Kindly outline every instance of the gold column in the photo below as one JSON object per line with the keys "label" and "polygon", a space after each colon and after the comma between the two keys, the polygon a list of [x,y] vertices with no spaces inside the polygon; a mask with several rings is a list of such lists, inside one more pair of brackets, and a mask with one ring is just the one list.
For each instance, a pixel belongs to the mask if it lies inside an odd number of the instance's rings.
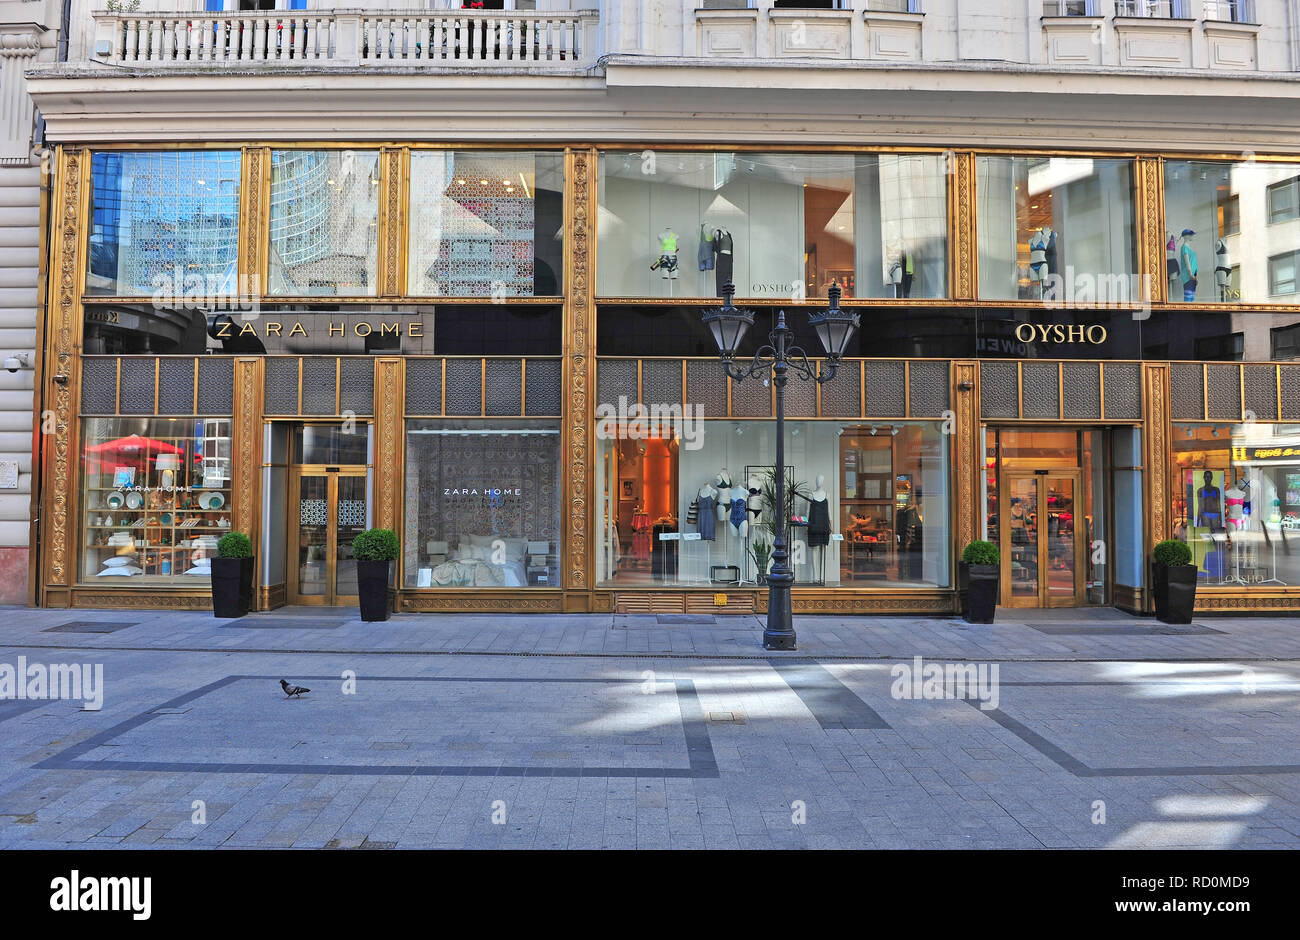
{"label": "gold column", "polygon": [[267,293],[269,242],[270,149],[255,147],[244,149],[242,153],[241,173],[243,180],[240,194],[238,264],[240,293],[256,297],[263,297]]}
{"label": "gold column", "polygon": [[86,150],[58,148],[57,173],[53,199],[49,269],[53,280],[46,317],[44,374],[46,408],[53,413],[53,433],[40,436],[44,477],[43,548],[43,603],[52,606],[70,606],[70,587],[77,554],[76,538],[80,377],[80,354],[83,323],[81,293],[84,271],[84,240],[81,220],[86,217],[90,180],[90,154]]}
{"label": "gold column", "polygon": [[1171,537],[1170,512],[1171,420],[1169,395],[1170,371],[1168,363],[1142,363],[1142,387],[1144,420],[1143,437],[1144,488],[1147,524],[1146,532],[1148,557],[1155,544]]}
{"label": "gold column", "polygon": [[[596,151],[569,149],[565,155],[565,300],[563,318],[563,415],[565,464],[564,473],[564,522],[563,585],[569,592],[589,592],[593,586],[592,552],[589,540],[593,528],[593,498],[589,491],[593,478],[588,466],[594,452],[593,395],[595,372],[595,312],[593,276],[595,251]],[[565,595],[565,610],[584,611],[591,609],[590,594]]]}
{"label": "gold column", "polygon": [[1155,303],[1167,302],[1168,279],[1165,274],[1165,235],[1163,197],[1163,168],[1159,157],[1140,157],[1136,160],[1135,175],[1136,236],[1138,255],[1138,271],[1150,284],[1150,302]]}
{"label": "gold column", "polygon": [[405,262],[406,202],[405,195],[409,155],[403,148],[383,148],[380,153],[380,188],[378,236],[379,295],[387,297],[399,297],[405,293]]}
{"label": "gold column", "polygon": [[[238,357],[234,361],[232,494],[231,498],[232,530],[249,534],[259,566],[265,562],[257,548],[260,543],[260,474],[262,464],[264,357]],[[260,584],[260,570],[255,573],[255,584]]]}
{"label": "gold column", "polygon": [[397,531],[400,517],[398,502],[402,489],[402,459],[404,400],[404,360],[398,356],[376,359],[375,390],[375,527]]}
{"label": "gold column", "polygon": [[954,458],[956,478],[956,549],[958,553],[979,534],[980,488],[983,476],[984,456],[980,433],[979,392],[979,363],[972,361],[958,361],[953,363],[954,441]]}
{"label": "gold column", "polygon": [[977,298],[978,272],[978,249],[975,205],[976,197],[976,160],[973,152],[961,152],[949,155],[947,159],[950,172],[950,184],[948,188],[950,231],[950,273],[951,295],[954,300],[973,300]]}

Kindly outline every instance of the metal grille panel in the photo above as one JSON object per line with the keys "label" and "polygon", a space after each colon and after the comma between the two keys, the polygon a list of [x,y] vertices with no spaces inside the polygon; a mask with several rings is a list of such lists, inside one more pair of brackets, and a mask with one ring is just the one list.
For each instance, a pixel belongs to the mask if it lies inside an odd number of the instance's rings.
{"label": "metal grille panel", "polygon": [[117,358],[87,358],[82,360],[82,396],[81,411],[90,414],[112,414],[116,412]]}
{"label": "metal grille panel", "polygon": [[1099,363],[1090,363],[1068,362],[1063,365],[1062,377],[1063,381],[1062,396],[1063,414],[1066,419],[1087,420],[1100,420],[1102,416],[1101,411],[1101,375]]}
{"label": "metal grille panel", "polygon": [[771,384],[764,384],[763,377],[747,378],[742,382],[731,382],[732,396],[732,415],[739,417],[768,417],[772,415]]}
{"label": "metal grille panel", "polygon": [[374,371],[373,360],[368,358],[343,358],[341,365],[340,407],[343,411],[358,415],[372,415],[374,408]]}
{"label": "metal grille panel", "polygon": [[446,365],[446,411],[448,415],[479,415],[482,409],[482,362],[478,359],[448,359]]}
{"label": "metal grille panel", "polygon": [[1209,419],[1240,421],[1242,415],[1241,386],[1240,367],[1236,365],[1210,364],[1207,369],[1207,410]]}
{"label": "metal grille panel", "polygon": [[817,384],[814,380],[803,380],[793,375],[786,387],[784,396],[785,412],[788,417],[816,417],[816,406]]}
{"label": "metal grille panel", "polygon": [[1057,418],[1060,414],[1058,365],[1053,362],[1025,362],[1022,367],[1022,398],[1023,418]]}
{"label": "metal grille panel", "polygon": [[191,358],[176,359],[164,358],[159,360],[158,414],[192,414],[194,410],[194,379],[195,360]]}
{"label": "metal grille panel", "polygon": [[1285,366],[1280,366],[1280,386],[1282,419],[1290,421],[1300,421],[1300,366]]}
{"label": "metal grille panel", "polygon": [[842,362],[835,378],[822,385],[822,417],[861,417],[861,363],[857,361]]}
{"label": "metal grille panel", "polygon": [[919,417],[939,417],[950,408],[949,381],[949,364],[945,361],[918,361],[911,363],[909,384],[910,394],[910,414]]}
{"label": "metal grille panel", "polygon": [[642,365],[642,402],[648,407],[655,405],[676,405],[681,403],[682,394],[681,367],[681,360],[645,360]]}
{"label": "metal grille panel", "polygon": [[485,369],[485,377],[486,413],[492,415],[520,415],[523,409],[523,394],[522,390],[523,370],[521,359],[487,359]]}
{"label": "metal grille panel", "polygon": [[901,361],[870,361],[865,363],[865,401],[866,415],[874,417],[901,417],[905,415],[905,364]]}
{"label": "metal grille panel", "polygon": [[1136,363],[1109,363],[1104,366],[1105,410],[1107,419],[1120,419],[1137,420],[1142,418],[1141,377],[1140,365]]}
{"label": "metal grille panel", "polygon": [[1188,363],[1173,363],[1170,367],[1170,407],[1171,417],[1176,420],[1201,420],[1204,416],[1204,396],[1202,367],[1198,364]]}
{"label": "metal grille panel", "polygon": [[726,378],[719,361],[687,361],[687,394],[690,403],[702,406],[705,418],[725,417],[727,413]]}
{"label": "metal grille panel", "polygon": [[338,407],[336,393],[338,361],[335,357],[308,357],[303,359],[302,368],[302,413],[313,415],[334,415]]}
{"label": "metal grille panel", "polygon": [[980,366],[980,379],[981,413],[984,418],[1019,418],[1017,369],[1015,362],[982,362]]}
{"label": "metal grille panel", "polygon": [[155,407],[154,397],[155,387],[155,359],[122,358],[121,363],[119,397],[119,414],[153,414]]}
{"label": "metal grille panel", "polygon": [[1278,409],[1276,380],[1277,374],[1274,366],[1246,365],[1244,369],[1245,406],[1254,416],[1258,420],[1272,421],[1278,419]]}
{"label": "metal grille panel", "polygon": [[603,359],[598,362],[597,371],[597,384],[598,404],[605,404],[617,409],[620,396],[626,396],[629,403],[634,403],[638,400],[637,385],[637,364],[635,360],[621,360]]}
{"label": "metal grille panel", "polygon": [[270,415],[298,415],[298,358],[287,358],[273,357],[265,359],[264,398],[264,412]]}
{"label": "metal grille panel", "polygon": [[529,359],[527,363],[526,376],[526,411],[528,415],[557,416],[561,413],[562,364],[559,360]]}
{"label": "metal grille panel", "polygon": [[205,415],[228,415],[233,413],[233,396],[234,362],[232,358],[224,357],[202,357],[199,361],[197,413]]}
{"label": "metal grille panel", "polygon": [[406,366],[405,413],[419,415],[441,415],[442,405],[442,359],[407,359]]}

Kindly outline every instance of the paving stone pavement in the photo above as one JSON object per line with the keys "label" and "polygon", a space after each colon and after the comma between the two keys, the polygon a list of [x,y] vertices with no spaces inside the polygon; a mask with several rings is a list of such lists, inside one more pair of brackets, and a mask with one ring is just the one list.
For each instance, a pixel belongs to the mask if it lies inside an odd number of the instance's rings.
{"label": "paving stone pavement", "polygon": [[[384,624],[362,624],[353,610],[285,610],[230,622],[199,612],[0,610],[0,665],[78,663],[103,665],[103,707],[95,712],[69,700],[0,700],[0,847],[555,848],[1296,848],[1300,842],[1300,621],[1292,618],[1201,618],[1198,629],[1180,630],[1108,610],[1003,612],[991,628],[943,618],[799,617],[797,653],[763,652],[760,620],[753,617],[401,615]],[[914,660],[951,667],[948,678],[983,682],[955,697],[911,677]],[[301,699],[284,698],[280,677],[313,689]]]}

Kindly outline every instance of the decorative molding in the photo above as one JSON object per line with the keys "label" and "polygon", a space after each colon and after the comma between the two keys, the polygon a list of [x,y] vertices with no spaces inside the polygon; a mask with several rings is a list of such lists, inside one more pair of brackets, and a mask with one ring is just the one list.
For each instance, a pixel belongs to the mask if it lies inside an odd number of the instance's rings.
{"label": "decorative molding", "polygon": [[403,235],[405,228],[402,194],[403,190],[403,162],[404,150],[400,148],[384,148],[380,154],[381,187],[378,249],[379,255],[378,264],[380,275],[379,296],[401,296],[405,291],[402,274],[405,245]]}
{"label": "decorative molding", "polygon": [[1265,590],[1248,589],[1244,591],[1221,592],[1212,590],[1198,590],[1195,602],[1195,611],[1225,611],[1238,610],[1263,612],[1280,611],[1295,611],[1300,609],[1300,593],[1281,593]]}
{"label": "decorative molding", "polygon": [[400,612],[463,612],[486,611],[490,612],[557,613],[562,611],[563,597],[557,591],[540,594],[532,591],[511,593],[463,592],[440,592],[398,593],[396,606]]}
{"label": "decorative molding", "polygon": [[1143,401],[1145,420],[1143,435],[1148,550],[1158,542],[1171,537],[1170,468],[1170,437],[1169,366],[1165,363],[1156,364],[1143,363]]}
{"label": "decorative molding", "polygon": [[270,153],[268,148],[250,147],[242,150],[241,173],[243,179],[239,208],[239,246],[238,251],[239,291],[257,296],[265,295],[267,288],[267,258],[269,254],[269,195]]}
{"label": "decorative molding", "polygon": [[[872,612],[950,614],[956,611],[957,600],[955,592],[946,592],[938,595],[918,593],[912,596],[901,595],[885,596],[861,595],[825,596],[810,597],[794,592],[792,596],[792,606],[795,613],[868,613]],[[767,607],[765,594],[760,605],[764,613]]]}
{"label": "decorative molding", "polygon": [[594,501],[588,491],[592,477],[587,468],[593,449],[593,390],[595,375],[594,286],[591,275],[594,262],[595,181],[597,158],[595,150],[566,150],[565,205],[567,210],[565,246],[564,365],[564,416],[566,463],[564,477],[567,544],[563,563],[565,588],[584,591],[590,586],[592,557],[588,545]]}
{"label": "decorative molding", "polygon": [[1168,279],[1165,274],[1165,253],[1163,190],[1163,163],[1158,157],[1141,157],[1136,160],[1135,173],[1136,198],[1135,203],[1138,207],[1135,232],[1138,248],[1138,270],[1149,282],[1151,304],[1167,303]]}
{"label": "decorative molding", "polygon": [[272,610],[287,605],[287,585],[283,582],[273,585],[259,585],[258,590],[258,600],[257,607],[258,611]]}
{"label": "decorative molding", "polygon": [[198,594],[175,592],[147,592],[129,591],[106,593],[85,592],[74,590],[72,596],[72,606],[77,608],[207,610],[213,607],[210,593]]}
{"label": "decorative molding", "polygon": [[956,536],[955,555],[959,555],[964,546],[975,539],[979,528],[979,484],[984,463],[983,447],[980,439],[979,388],[979,363],[972,361],[954,362],[952,399],[955,403],[955,435],[954,456],[956,483]]}
{"label": "decorative molding", "polygon": [[376,499],[374,521],[375,527],[398,530],[398,501],[402,486],[402,455],[405,372],[403,359],[388,357],[375,360],[375,430],[376,440],[375,479]]}
{"label": "decorative molding", "polygon": [[973,300],[977,294],[978,272],[978,255],[975,211],[976,189],[976,156],[973,152],[946,153],[947,168],[949,172],[951,206],[950,227],[953,244],[950,261],[953,272],[953,300]]}
{"label": "decorative molding", "polygon": [[241,357],[234,360],[233,441],[231,520],[232,529],[249,535],[255,545],[259,544],[257,531],[260,519],[260,478],[262,433],[261,422],[264,386],[264,357]]}

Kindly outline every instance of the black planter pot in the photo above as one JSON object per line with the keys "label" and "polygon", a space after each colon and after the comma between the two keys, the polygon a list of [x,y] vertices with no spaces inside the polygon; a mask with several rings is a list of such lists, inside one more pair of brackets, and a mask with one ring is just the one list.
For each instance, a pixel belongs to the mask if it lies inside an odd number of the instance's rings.
{"label": "black planter pot", "polygon": [[360,612],[362,621],[369,622],[379,622],[388,620],[391,609],[389,586],[389,577],[390,561],[362,561],[356,561]]}
{"label": "black planter pot", "polygon": [[1152,563],[1152,586],[1157,619],[1168,624],[1190,624],[1193,618],[1198,568],[1194,565],[1168,566]]}
{"label": "black planter pot", "polygon": [[251,608],[254,564],[254,558],[211,558],[211,582],[214,617],[231,619],[245,616]]}
{"label": "black planter pot", "polygon": [[993,624],[1000,593],[1000,565],[970,565],[963,562],[960,566],[960,580],[963,616],[969,623]]}

